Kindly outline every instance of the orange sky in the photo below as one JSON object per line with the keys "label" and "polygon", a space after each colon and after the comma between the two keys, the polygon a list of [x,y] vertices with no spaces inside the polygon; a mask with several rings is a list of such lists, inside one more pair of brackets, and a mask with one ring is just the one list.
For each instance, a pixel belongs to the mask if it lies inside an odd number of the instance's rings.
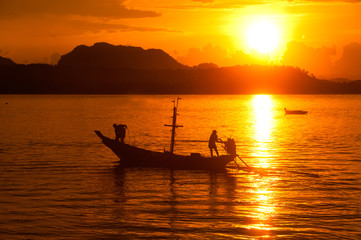
{"label": "orange sky", "polygon": [[[305,1],[205,0],[51,0],[0,0],[0,56],[11,58],[17,63],[50,62],[57,59],[56,54],[66,54],[79,44],[91,45],[97,42],[106,42],[116,45],[129,45],[163,49],[182,63],[192,66],[204,62],[213,62],[220,66],[226,66],[256,63],[293,65],[305,69],[319,77],[331,78],[336,77],[347,77],[353,79],[361,79],[361,2],[356,0],[342,1]],[[249,40],[250,30],[256,21],[270,22],[269,28],[275,27],[277,34],[277,43],[271,51],[260,55]],[[255,36],[252,41],[272,39],[272,32],[265,36]]]}

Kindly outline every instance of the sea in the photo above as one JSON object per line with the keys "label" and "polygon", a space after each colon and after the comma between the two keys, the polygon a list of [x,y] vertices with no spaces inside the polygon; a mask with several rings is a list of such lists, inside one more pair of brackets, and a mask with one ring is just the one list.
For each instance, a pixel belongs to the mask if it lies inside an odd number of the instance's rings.
{"label": "sea", "polygon": [[[0,239],[229,239],[361,239],[361,95],[185,95],[181,96],[165,95],[0,95]],[[117,156],[104,146],[93,130],[99,130],[106,136],[114,138],[113,123],[128,125],[126,143],[149,150],[160,151],[169,150],[171,131],[163,124],[171,124],[174,102],[179,96],[177,124],[184,126],[177,128],[175,150],[177,154],[199,153],[209,157],[208,140],[213,130],[217,130],[218,137],[223,140],[235,139],[238,153],[244,163],[239,159],[231,163],[222,171],[183,170],[132,168],[120,168]],[[309,111],[304,115],[285,115],[284,108]],[[218,151],[223,154],[222,144],[218,143]],[[253,170],[248,172],[245,162]]]}

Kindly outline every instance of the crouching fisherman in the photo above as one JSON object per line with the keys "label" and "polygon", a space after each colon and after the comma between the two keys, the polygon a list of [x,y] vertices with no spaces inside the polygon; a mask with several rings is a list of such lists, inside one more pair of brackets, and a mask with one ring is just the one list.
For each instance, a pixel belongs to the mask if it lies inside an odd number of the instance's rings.
{"label": "crouching fisherman", "polygon": [[113,125],[115,132],[115,141],[119,142],[119,138],[122,144],[123,142],[124,144],[124,140],[126,133],[127,126],[122,124],[116,125],[118,124],[113,124]]}
{"label": "crouching fisherman", "polygon": [[226,142],[221,142],[224,143],[224,148],[227,152],[229,154],[233,157],[236,157],[237,155],[236,151],[236,147],[235,140],[231,138],[228,138]]}

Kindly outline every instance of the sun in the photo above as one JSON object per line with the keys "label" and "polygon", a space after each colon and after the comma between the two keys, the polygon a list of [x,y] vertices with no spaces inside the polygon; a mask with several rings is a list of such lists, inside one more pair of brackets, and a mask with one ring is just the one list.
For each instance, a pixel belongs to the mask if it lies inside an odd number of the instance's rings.
{"label": "sun", "polygon": [[271,22],[272,21],[258,21],[250,24],[248,28],[247,35],[247,39],[249,48],[257,51],[263,54],[268,54],[275,50],[279,44],[279,31],[276,24]]}

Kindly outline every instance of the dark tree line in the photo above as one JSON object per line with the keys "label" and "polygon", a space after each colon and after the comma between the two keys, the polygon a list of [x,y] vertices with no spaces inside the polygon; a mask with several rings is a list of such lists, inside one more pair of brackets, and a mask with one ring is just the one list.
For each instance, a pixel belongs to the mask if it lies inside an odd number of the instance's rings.
{"label": "dark tree line", "polygon": [[275,66],[249,65],[219,68],[192,68],[170,69],[144,69],[93,67],[56,66],[44,64],[19,65],[15,64],[0,66],[0,93],[5,94],[255,94],[259,93],[280,94],[361,94],[361,81],[343,82],[335,82],[317,79],[301,69],[287,66]]}

